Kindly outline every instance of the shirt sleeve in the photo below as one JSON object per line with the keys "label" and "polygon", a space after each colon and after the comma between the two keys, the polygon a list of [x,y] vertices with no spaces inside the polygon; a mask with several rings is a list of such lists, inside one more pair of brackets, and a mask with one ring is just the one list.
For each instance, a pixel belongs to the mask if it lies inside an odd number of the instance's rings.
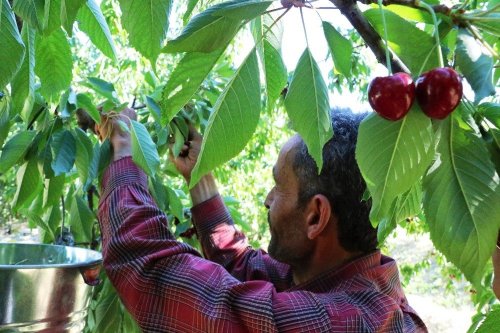
{"label": "shirt sleeve", "polygon": [[320,314],[303,322],[297,317],[305,306],[317,313],[317,302],[307,292],[278,293],[271,282],[261,281],[242,282],[232,276],[221,266],[203,258],[189,245],[176,241],[168,229],[166,216],[158,209],[148,192],[146,175],[128,157],[111,163],[103,178],[103,189],[98,214],[102,233],[103,261],[106,272],[124,304],[144,332],[256,332],[301,331],[296,329],[329,325],[328,315]]}
{"label": "shirt sleeve", "polygon": [[221,197],[218,195],[192,208],[192,212],[193,220],[205,257],[210,260],[219,263],[224,267],[235,277],[241,281],[260,280],[269,281],[273,283],[278,290],[283,290],[291,287],[292,277],[290,267],[273,259],[264,250],[255,250],[251,248],[245,235],[236,228],[232,219]]}

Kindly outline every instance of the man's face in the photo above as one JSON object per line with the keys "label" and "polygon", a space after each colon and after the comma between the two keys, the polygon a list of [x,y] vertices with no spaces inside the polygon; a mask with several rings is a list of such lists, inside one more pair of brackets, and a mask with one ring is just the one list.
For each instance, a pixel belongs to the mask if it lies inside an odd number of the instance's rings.
{"label": "man's face", "polygon": [[292,265],[297,265],[307,259],[312,250],[312,242],[307,238],[305,216],[303,209],[298,204],[299,184],[298,179],[292,167],[296,148],[301,139],[299,136],[294,136],[285,144],[281,150],[276,164],[273,169],[273,177],[275,181],[275,185],[269,193],[265,201],[265,205],[268,209],[268,219],[271,236],[268,252],[276,260]]}

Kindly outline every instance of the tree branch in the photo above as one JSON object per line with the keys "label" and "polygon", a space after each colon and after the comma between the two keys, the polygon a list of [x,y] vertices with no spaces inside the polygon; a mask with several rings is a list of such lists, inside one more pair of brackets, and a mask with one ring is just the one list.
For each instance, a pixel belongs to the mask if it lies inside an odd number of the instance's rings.
{"label": "tree branch", "polygon": [[[393,5],[399,5],[420,9],[422,8],[417,5],[415,0],[384,0],[383,2],[384,6]],[[451,14],[451,10],[452,9],[447,6],[442,4],[437,4],[439,5],[435,5],[431,6],[434,10],[437,13],[441,13],[447,15]],[[377,0],[360,0],[358,1],[364,4],[378,4]]]}
{"label": "tree branch", "polygon": [[[358,32],[365,42],[367,46],[371,49],[379,63],[384,64],[386,63],[385,47],[380,36],[365,18],[357,5],[355,0],[330,0],[349,21]],[[391,65],[394,72],[409,72],[408,68],[403,63],[393,57],[391,53]]]}

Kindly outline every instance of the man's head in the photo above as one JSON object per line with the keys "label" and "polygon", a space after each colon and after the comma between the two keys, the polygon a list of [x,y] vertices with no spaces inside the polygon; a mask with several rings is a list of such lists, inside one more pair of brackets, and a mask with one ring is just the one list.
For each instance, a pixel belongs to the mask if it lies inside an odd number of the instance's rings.
{"label": "man's head", "polygon": [[[364,253],[374,250],[377,245],[377,233],[369,221],[371,201],[362,201],[366,186],[355,160],[355,149],[359,124],[365,115],[338,110],[331,112],[334,135],[323,148],[323,166],[319,176],[316,164],[308,152],[305,143],[298,135],[289,140],[282,149],[273,172],[276,184],[269,194],[265,204],[269,211],[270,228],[272,237],[269,247],[269,253],[278,260],[292,264],[300,261],[312,253],[315,245],[315,238],[334,224],[337,241],[345,251],[353,253]],[[329,216],[328,221],[324,221],[325,216]]]}

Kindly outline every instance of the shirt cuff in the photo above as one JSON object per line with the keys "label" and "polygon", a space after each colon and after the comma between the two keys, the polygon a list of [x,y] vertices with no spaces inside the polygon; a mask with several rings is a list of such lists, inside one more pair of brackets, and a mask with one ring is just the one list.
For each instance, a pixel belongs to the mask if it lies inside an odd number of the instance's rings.
{"label": "shirt cuff", "polygon": [[233,221],[220,195],[217,195],[191,208],[192,218],[196,229],[199,234],[212,230],[218,225],[222,223],[233,225]]}
{"label": "shirt cuff", "polygon": [[148,189],[148,183],[147,176],[133,161],[131,156],[128,156],[112,162],[106,170],[102,179],[102,197],[104,199],[115,189],[121,186],[134,185],[144,186],[143,187]]}

